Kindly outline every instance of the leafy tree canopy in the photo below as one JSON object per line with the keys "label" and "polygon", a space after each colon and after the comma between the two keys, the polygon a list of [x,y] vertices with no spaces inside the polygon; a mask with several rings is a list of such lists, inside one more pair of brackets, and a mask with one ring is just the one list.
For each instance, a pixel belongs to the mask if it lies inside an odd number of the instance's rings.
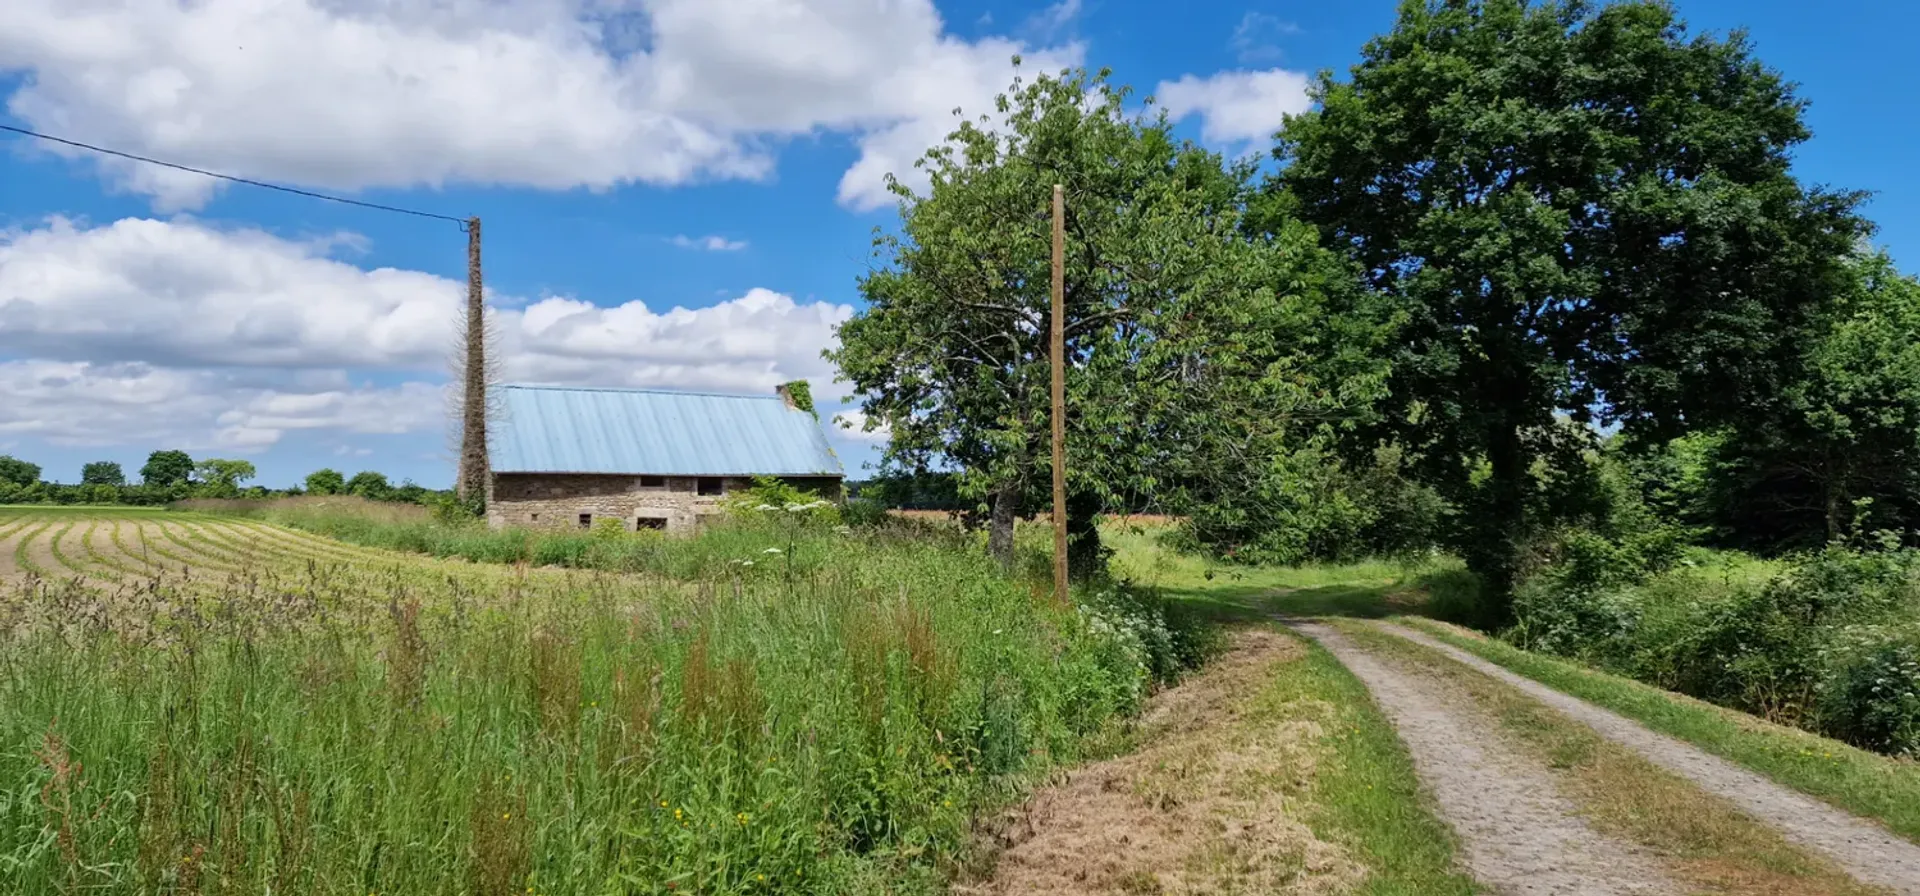
{"label": "leafy tree canopy", "polygon": [[1131,503],[1143,494],[1174,494],[1185,475],[1204,469],[1197,446],[1223,449],[1235,439],[1224,427],[1253,420],[1276,423],[1338,405],[1335,386],[1312,376],[1326,357],[1366,352],[1364,343],[1315,342],[1330,296],[1350,280],[1341,262],[1317,248],[1310,229],[1279,226],[1272,235],[1248,240],[1240,226],[1254,171],[1172,137],[1166,118],[1130,115],[1122,108],[1129,91],[1107,83],[1107,74],[1073,71],[1015,84],[997,103],[998,117],[965,122],[921,161],[932,183],[923,196],[892,180],[901,202],[901,232],[875,237],[876,269],[859,283],[868,309],[840,328],[840,348],[827,353],[854,385],[868,420],[891,427],[887,466],[898,475],[957,469],[960,494],[992,502],[991,545],[1007,561],[1014,516],[1048,503],[1051,192],[1056,183],[1065,187],[1068,465],[1079,567],[1098,555],[1090,519],[1103,505]]}
{"label": "leafy tree canopy", "polygon": [[304,486],[307,493],[322,496],[343,494],[346,490],[346,479],[341,472],[326,467],[306,476]]}
{"label": "leafy tree canopy", "polygon": [[98,485],[119,486],[125,484],[125,477],[121,466],[118,462],[99,461],[84,464],[81,473],[81,483],[87,485]]}
{"label": "leafy tree canopy", "polygon": [[23,488],[40,482],[41,469],[38,465],[7,455],[0,455],[0,482]]}
{"label": "leafy tree canopy", "polygon": [[218,459],[206,459],[195,464],[193,472],[196,481],[215,490],[224,492],[237,491],[239,484],[254,478],[257,472],[253,464],[244,460]]}
{"label": "leafy tree canopy", "polygon": [[177,450],[161,450],[152,452],[140,471],[143,482],[149,486],[167,486],[185,483],[194,472],[195,464],[193,460],[186,452]]}
{"label": "leafy tree canopy", "polygon": [[[1287,121],[1276,153],[1287,165],[1274,181],[1269,213],[1297,215],[1320,226],[1327,243],[1349,253],[1404,316],[1385,419],[1421,460],[1423,475],[1464,506],[1462,551],[1500,596],[1510,584],[1520,544],[1539,521],[1527,519],[1530,471],[1536,461],[1575,448],[1555,432],[1554,413],[1621,423],[1632,431],[1673,433],[1736,417],[1770,401],[1792,366],[1793,346],[1821,301],[1845,280],[1839,261],[1867,228],[1854,211],[1860,195],[1802,188],[1789,173],[1790,150],[1809,136],[1791,86],[1752,57],[1744,37],[1689,37],[1667,4],[1627,1],[1597,9],[1579,0],[1407,0],[1392,31],[1371,41],[1346,82],[1323,76],[1314,91],[1321,108]],[[1485,485],[1475,487],[1472,470],[1486,463]]]}
{"label": "leafy tree canopy", "polygon": [[391,495],[392,487],[384,474],[373,471],[362,471],[354,475],[346,484],[347,493],[372,500],[385,500]]}

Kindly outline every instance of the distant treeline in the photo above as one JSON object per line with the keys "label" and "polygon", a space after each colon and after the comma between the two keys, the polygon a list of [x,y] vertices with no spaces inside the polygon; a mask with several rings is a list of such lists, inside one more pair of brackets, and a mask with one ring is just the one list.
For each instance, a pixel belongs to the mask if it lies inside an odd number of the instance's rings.
{"label": "distant treeline", "polygon": [[40,466],[6,455],[0,455],[0,504],[107,505],[161,506],[188,499],[261,499],[306,495],[352,495],[379,501],[427,504],[450,497],[450,491],[430,489],[407,480],[394,486],[383,473],[365,470],[350,477],[327,468],[307,476],[302,487],[277,489],[245,484],[258,474],[250,461],[213,458],[195,459],[182,450],[152,451],[135,480],[130,480],[119,463],[107,461],[83,463],[79,483],[45,482]]}

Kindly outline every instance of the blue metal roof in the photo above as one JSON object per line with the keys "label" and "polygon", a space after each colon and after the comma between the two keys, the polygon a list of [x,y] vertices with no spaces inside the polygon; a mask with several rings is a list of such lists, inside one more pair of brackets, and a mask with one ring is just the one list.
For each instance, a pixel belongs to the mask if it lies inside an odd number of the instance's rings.
{"label": "blue metal roof", "polygon": [[653,390],[548,387],[509,385],[493,390],[497,411],[489,437],[491,469],[497,473],[583,473],[717,476],[776,475],[843,475],[843,470],[814,415],[788,407],[781,397],[707,394]]}

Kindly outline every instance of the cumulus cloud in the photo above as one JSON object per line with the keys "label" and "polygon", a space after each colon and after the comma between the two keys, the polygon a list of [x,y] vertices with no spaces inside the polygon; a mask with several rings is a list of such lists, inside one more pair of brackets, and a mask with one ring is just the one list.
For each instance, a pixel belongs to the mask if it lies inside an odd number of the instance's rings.
{"label": "cumulus cloud", "polygon": [[729,240],[722,236],[710,235],[703,237],[692,237],[685,235],[676,235],[668,240],[676,247],[709,251],[737,251],[745,249],[748,245],[746,241]]}
{"label": "cumulus cloud", "polygon": [[868,429],[868,418],[865,413],[857,410],[847,410],[834,415],[831,419],[842,438],[855,442],[883,446],[891,439],[890,427],[882,423]]}
{"label": "cumulus cloud", "polygon": [[[0,71],[26,75],[7,102],[11,113],[42,129],[215,170],[339,189],[479,184],[596,188],[767,176],[779,140],[825,131],[851,134],[862,154],[840,184],[840,201],[858,209],[885,205],[884,173],[914,178],[910,163],[950,128],[955,106],[978,114],[1010,79],[1010,56],[1023,51],[1045,68],[1079,61],[1079,47],[1031,48],[1005,37],[968,41],[949,34],[931,0],[290,0],[12,0],[0,22]],[[120,187],[152,196],[163,210],[193,208],[218,185],[198,176],[108,159],[99,162]]]}
{"label": "cumulus cloud", "polygon": [[1308,92],[1310,82],[1306,74],[1280,69],[1248,71],[1228,71],[1205,77],[1186,75],[1177,80],[1161,82],[1155,92],[1156,98],[1174,119],[1183,119],[1196,114],[1202,119],[1202,140],[1215,145],[1238,145],[1267,139],[1280,127],[1286,115],[1303,113],[1311,107]]}
{"label": "cumulus cloud", "polygon": [[[423,272],[357,268],[327,254],[351,239],[288,240],[256,230],[225,230],[184,217],[171,220],[129,219],[91,228],[58,218],[36,228],[0,234],[0,358],[0,390],[10,398],[0,413],[0,437],[26,434],[71,443],[163,437],[239,450],[266,447],[295,432],[403,433],[432,430],[446,424],[443,377],[464,285]],[[819,355],[854,309],[845,303],[801,302],[764,288],[706,307],[656,309],[639,298],[611,308],[554,295],[527,304],[507,297],[490,308],[503,375],[512,381],[765,392],[781,382],[803,378],[828,389],[835,372]]]}
{"label": "cumulus cloud", "polygon": [[55,444],[79,446],[118,444],[134,439],[184,448],[248,452],[272,446],[291,431],[326,430],[355,433],[399,433],[433,429],[442,425],[443,386],[416,382],[385,388],[352,385],[342,373],[318,376],[287,374],[265,378],[214,369],[171,369],[138,362],[102,363],[28,359],[0,362],[0,391],[9,397],[0,407],[0,435],[36,437]]}

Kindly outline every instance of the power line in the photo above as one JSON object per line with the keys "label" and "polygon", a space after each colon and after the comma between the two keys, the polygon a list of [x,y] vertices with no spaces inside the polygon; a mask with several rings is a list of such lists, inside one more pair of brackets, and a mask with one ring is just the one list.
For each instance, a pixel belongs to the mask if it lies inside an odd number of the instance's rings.
{"label": "power line", "polygon": [[5,131],[99,153],[218,179],[312,198],[360,207],[421,217],[455,222],[464,230],[467,223],[465,219],[434,213],[385,205],[325,194],[210,171],[71,140],[0,123],[0,131]]}

